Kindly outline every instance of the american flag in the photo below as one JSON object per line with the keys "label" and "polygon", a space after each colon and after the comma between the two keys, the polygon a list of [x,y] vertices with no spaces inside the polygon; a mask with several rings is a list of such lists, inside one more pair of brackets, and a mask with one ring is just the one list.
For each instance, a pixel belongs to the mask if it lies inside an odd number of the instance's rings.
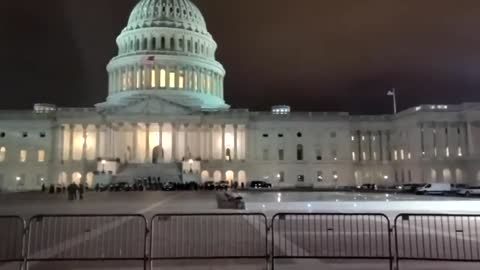
{"label": "american flag", "polygon": [[155,64],[155,56],[145,56],[147,57],[143,58],[142,63],[143,65],[152,66]]}

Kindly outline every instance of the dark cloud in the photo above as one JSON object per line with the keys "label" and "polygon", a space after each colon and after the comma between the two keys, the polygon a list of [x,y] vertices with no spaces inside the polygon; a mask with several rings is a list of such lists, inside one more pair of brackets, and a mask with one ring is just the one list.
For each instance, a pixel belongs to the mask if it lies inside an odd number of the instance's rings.
{"label": "dark cloud", "polygon": [[[228,73],[225,86],[227,102],[236,107],[264,110],[275,104],[282,103],[290,104],[297,110],[336,111],[350,111],[354,113],[385,113],[391,110],[390,100],[385,95],[387,88],[398,88],[400,105],[404,108],[421,103],[454,103],[480,100],[480,61],[480,37],[477,32],[480,27],[480,2],[473,0],[440,1],[436,0],[340,0],[331,1],[311,0],[245,0],[239,1],[195,0],[205,16],[209,29],[220,46],[216,57],[225,65]],[[98,1],[51,0],[47,1],[10,1],[0,9],[0,60],[1,86],[6,97],[0,100],[0,108],[30,108],[34,102],[51,102],[63,106],[90,106],[105,99],[107,92],[106,64],[116,53],[115,38],[125,25],[136,0],[102,0]]]}

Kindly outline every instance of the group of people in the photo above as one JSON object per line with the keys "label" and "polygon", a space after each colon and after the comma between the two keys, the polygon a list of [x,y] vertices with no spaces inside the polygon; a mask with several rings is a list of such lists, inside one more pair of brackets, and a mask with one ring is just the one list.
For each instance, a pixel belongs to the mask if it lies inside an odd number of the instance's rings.
{"label": "group of people", "polygon": [[77,199],[78,196],[78,199],[83,200],[84,197],[85,187],[83,184],[78,185],[75,183],[73,183],[67,186],[68,197],[68,200],[72,201]]}

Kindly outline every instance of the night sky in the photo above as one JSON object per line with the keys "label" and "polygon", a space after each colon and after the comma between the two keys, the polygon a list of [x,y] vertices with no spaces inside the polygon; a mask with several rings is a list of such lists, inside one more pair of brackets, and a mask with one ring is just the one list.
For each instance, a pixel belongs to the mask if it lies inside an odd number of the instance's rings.
{"label": "night sky", "polygon": [[[233,108],[249,108],[253,110],[267,110],[274,104],[287,104],[297,111],[344,111],[374,114],[391,112],[391,99],[385,95],[392,86],[398,89],[399,108],[403,109],[420,104],[436,104],[480,101],[480,1],[476,0],[288,0],[195,0],[206,18],[209,30],[219,45],[216,58],[226,67],[225,98]],[[15,1],[7,0],[0,9],[0,88],[4,97],[0,100],[0,109],[31,109],[33,103],[46,102],[64,106],[92,106],[96,103],[104,101],[107,95],[107,75],[105,66],[117,51],[115,38],[126,25],[129,13],[138,0],[75,0]]]}

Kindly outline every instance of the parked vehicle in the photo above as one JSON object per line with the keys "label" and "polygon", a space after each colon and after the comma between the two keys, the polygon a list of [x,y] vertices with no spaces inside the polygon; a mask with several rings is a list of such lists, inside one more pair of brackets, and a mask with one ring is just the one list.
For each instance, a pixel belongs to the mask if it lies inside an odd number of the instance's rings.
{"label": "parked vehicle", "polygon": [[221,181],[216,184],[216,189],[219,190],[228,190],[228,189],[230,185],[228,181]]}
{"label": "parked vehicle", "polygon": [[474,187],[466,187],[457,191],[457,193],[458,195],[468,197],[476,195],[480,195],[480,186],[476,186]]}
{"label": "parked vehicle", "polygon": [[215,184],[214,181],[208,181],[204,183],[204,189],[207,190],[215,190],[216,186],[215,188]]}
{"label": "parked vehicle", "polygon": [[434,183],[432,184],[428,184],[418,189],[416,193],[422,195],[426,194],[430,194],[445,195],[452,192],[452,184],[438,183]]}
{"label": "parked vehicle", "polygon": [[132,191],[133,189],[131,185],[129,183],[125,182],[118,182],[120,183],[115,183],[110,185],[109,190],[114,192],[127,191]]}
{"label": "parked vehicle", "polygon": [[427,184],[405,184],[401,186],[400,190],[406,192],[410,192],[414,193],[417,192],[418,189],[423,187]]}
{"label": "parked vehicle", "polygon": [[271,184],[264,181],[251,181],[250,184],[250,188],[255,189],[268,189],[272,188],[272,186]]}
{"label": "parked vehicle", "polygon": [[465,189],[469,187],[465,184],[452,184],[452,192],[456,192],[455,193],[463,189]]}
{"label": "parked vehicle", "polygon": [[365,184],[361,185],[358,189],[363,190],[377,190],[377,185],[375,184]]}
{"label": "parked vehicle", "polygon": [[164,183],[162,186],[162,190],[165,191],[174,191],[176,190],[176,186],[175,184],[171,182],[166,182],[168,183]]}

